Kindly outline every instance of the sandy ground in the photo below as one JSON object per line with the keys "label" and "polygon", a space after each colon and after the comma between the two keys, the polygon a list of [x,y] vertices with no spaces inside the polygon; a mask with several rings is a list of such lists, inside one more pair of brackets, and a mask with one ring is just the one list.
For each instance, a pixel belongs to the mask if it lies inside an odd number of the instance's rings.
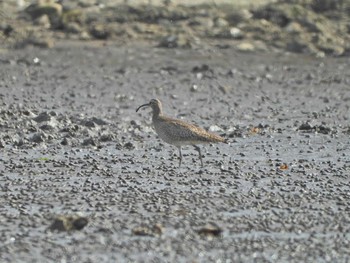
{"label": "sandy ground", "polygon": [[[350,260],[349,243],[350,239],[349,180],[350,165],[349,58],[335,58],[319,59],[282,53],[239,53],[231,49],[202,48],[197,50],[162,49],[141,43],[118,47],[113,44],[63,42],[48,50],[33,48],[3,51],[0,60],[0,144],[1,148],[0,177],[0,262],[346,262]],[[203,147],[205,168],[201,168],[196,151],[190,147],[183,149],[183,166],[178,168],[177,149],[161,142],[153,131],[149,111],[135,112],[136,107],[156,97],[163,101],[165,113],[197,124],[228,138],[230,143]],[[88,224],[81,230],[57,232],[48,229],[57,215],[77,215],[88,216]],[[210,235],[207,225],[216,228]]]}

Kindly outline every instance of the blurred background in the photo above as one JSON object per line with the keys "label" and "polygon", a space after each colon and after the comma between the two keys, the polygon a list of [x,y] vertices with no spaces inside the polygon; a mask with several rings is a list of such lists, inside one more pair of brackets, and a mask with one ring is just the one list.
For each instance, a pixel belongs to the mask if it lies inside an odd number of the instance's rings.
{"label": "blurred background", "polygon": [[259,51],[279,49],[295,53],[303,53],[312,54],[318,57],[323,57],[328,55],[337,56],[349,54],[350,12],[350,0],[262,0],[258,1],[200,0],[187,1],[183,0],[86,0],[74,1],[62,0],[58,1],[48,0],[1,0],[0,5],[0,38],[3,48],[22,48],[28,45],[33,45],[45,48],[52,48],[58,40],[73,40],[82,41],[99,40],[115,42],[117,44],[127,44],[133,41],[144,41],[163,48],[193,48],[202,46],[211,45],[221,48],[233,47],[242,51]]}

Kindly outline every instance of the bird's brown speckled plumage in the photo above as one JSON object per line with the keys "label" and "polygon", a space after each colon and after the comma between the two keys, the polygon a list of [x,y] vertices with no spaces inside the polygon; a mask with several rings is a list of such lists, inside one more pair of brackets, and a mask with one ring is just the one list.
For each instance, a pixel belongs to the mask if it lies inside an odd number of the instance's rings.
{"label": "bird's brown speckled plumage", "polygon": [[164,116],[160,116],[155,119],[153,119],[153,123],[158,134],[166,143],[172,144],[176,146],[187,145],[199,144],[204,143],[211,143],[224,142],[225,139],[215,134],[208,132],[205,130],[192,124],[187,123],[181,120],[171,118]]}
{"label": "bird's brown speckled plumage", "polygon": [[181,166],[182,159],[181,146],[186,145],[193,145],[198,152],[203,167],[203,163],[201,154],[200,149],[196,144],[198,144],[224,142],[226,141],[224,138],[194,125],[181,120],[168,117],[163,115],[161,102],[157,99],[152,99],[148,104],[144,104],[137,108],[137,112],[140,108],[147,107],[151,107],[153,112],[152,120],[156,131],[160,138],[166,142],[175,146],[179,149],[179,155],[180,157],[179,166]]}

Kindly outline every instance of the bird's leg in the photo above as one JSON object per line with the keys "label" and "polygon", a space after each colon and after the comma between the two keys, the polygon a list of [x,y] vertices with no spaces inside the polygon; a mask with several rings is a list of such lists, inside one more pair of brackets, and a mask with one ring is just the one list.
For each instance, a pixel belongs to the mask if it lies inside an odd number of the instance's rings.
{"label": "bird's leg", "polygon": [[203,168],[203,162],[201,152],[200,147],[196,145],[193,145],[196,150],[198,151],[200,160],[201,161],[201,165]]}
{"label": "bird's leg", "polygon": [[179,168],[181,166],[182,160],[182,156],[181,147],[178,147],[179,151]]}

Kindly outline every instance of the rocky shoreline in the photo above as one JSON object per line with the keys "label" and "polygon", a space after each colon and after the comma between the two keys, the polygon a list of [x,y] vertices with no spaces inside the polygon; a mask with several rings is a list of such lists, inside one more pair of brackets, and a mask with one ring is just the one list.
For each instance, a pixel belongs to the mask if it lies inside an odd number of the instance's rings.
{"label": "rocky shoreline", "polygon": [[19,11],[8,5],[4,5],[1,26],[2,38],[8,46],[20,47],[28,45],[35,45],[43,47],[52,47],[57,39],[64,39],[84,41],[95,40],[109,40],[124,43],[142,41],[148,41],[158,46],[168,48],[193,48],[208,45],[213,45],[222,48],[233,47],[243,51],[261,50],[265,51],[278,49],[296,53],[307,53],[322,57],[329,55],[338,56],[348,54],[350,49],[350,2],[330,0],[314,1],[310,0],[278,1],[248,8],[241,8],[233,5],[225,4],[220,5],[204,4],[193,6],[176,5],[170,1],[161,5],[130,5],[110,2],[106,4],[96,1],[63,1],[59,3],[47,0],[41,0],[26,7]]}

